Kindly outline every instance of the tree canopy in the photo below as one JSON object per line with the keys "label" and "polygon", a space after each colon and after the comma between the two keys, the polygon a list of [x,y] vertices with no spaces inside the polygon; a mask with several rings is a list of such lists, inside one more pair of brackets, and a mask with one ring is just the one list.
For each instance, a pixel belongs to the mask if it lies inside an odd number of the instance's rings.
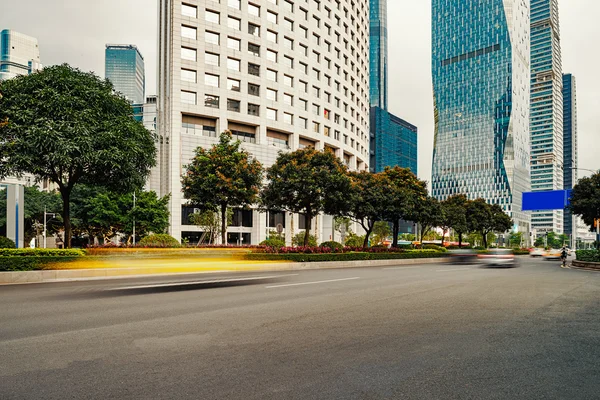
{"label": "tree canopy", "polygon": [[133,118],[133,109],[127,100],[114,92],[112,83],[91,73],[86,73],[64,64],[48,67],[31,75],[21,76],[0,82],[0,121],[4,121],[0,129],[0,177],[30,173],[41,179],[48,179],[56,184],[62,197],[66,245],[71,246],[70,196],[76,184],[100,185],[119,193],[131,192],[143,186],[151,168],[155,163],[156,150],[154,136]]}
{"label": "tree canopy", "polygon": [[506,232],[512,228],[512,219],[504,212],[500,206],[496,204],[490,205],[482,198],[469,202],[467,210],[468,219],[468,223],[471,231],[478,232],[481,236],[483,241],[484,247],[488,248],[488,234],[495,232]]}
{"label": "tree canopy", "polygon": [[308,245],[310,232],[313,218],[322,212],[332,215],[343,215],[347,213],[348,206],[347,195],[350,191],[351,184],[346,167],[332,152],[321,152],[309,147],[288,153],[281,153],[273,166],[267,169],[267,183],[261,194],[261,202],[265,208],[275,211],[284,211],[301,214],[306,217],[306,229],[304,241],[304,245]]}
{"label": "tree canopy", "polygon": [[580,179],[573,189],[570,202],[570,208],[573,213],[580,216],[586,225],[592,228],[596,219],[600,219],[600,173],[596,173],[590,177]]}
{"label": "tree canopy", "polygon": [[242,149],[240,141],[233,141],[231,132],[226,131],[221,134],[219,142],[208,149],[198,147],[191,163],[185,167],[186,171],[182,179],[183,194],[190,204],[203,210],[219,211],[221,215],[221,239],[223,244],[227,244],[227,209],[243,207],[256,203],[263,177],[263,169],[261,163],[250,155],[247,151]]}
{"label": "tree canopy", "polygon": [[467,212],[469,201],[465,195],[456,195],[451,196],[441,203],[443,210],[444,210],[443,215],[442,227],[447,229],[451,227],[458,236],[459,246],[462,246],[462,239],[463,235],[469,232],[469,227],[467,217]]}

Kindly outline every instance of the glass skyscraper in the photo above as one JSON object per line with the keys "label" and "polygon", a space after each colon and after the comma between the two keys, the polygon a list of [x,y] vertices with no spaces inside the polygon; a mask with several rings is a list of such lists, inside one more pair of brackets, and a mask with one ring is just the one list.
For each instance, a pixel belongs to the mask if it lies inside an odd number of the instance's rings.
{"label": "glass skyscraper", "polygon": [[[533,191],[563,190],[563,119],[562,70],[558,5],[558,0],[531,0],[531,161],[531,182]],[[532,226],[539,236],[549,232],[563,233],[563,210],[532,213]]]}
{"label": "glass skyscraper", "polygon": [[[564,163],[564,181],[563,179],[564,190],[572,189],[577,179],[578,155],[577,124],[576,78],[571,74],[564,74],[562,79],[563,83],[563,141]],[[577,236],[577,219],[567,209],[564,214],[564,234]],[[576,243],[576,238],[573,238],[572,243]]]}
{"label": "glass skyscraper", "polygon": [[372,150],[370,164],[372,172],[380,172],[384,170],[386,166],[399,166],[403,168],[409,168],[413,173],[417,174],[418,159],[417,148],[418,131],[417,127],[405,121],[378,107],[372,107],[370,114],[370,128],[372,133],[370,145]]}
{"label": "glass skyscraper", "polygon": [[388,42],[387,19],[387,0],[370,0],[370,103],[372,107],[378,107],[387,111],[388,107]]}
{"label": "glass skyscraper", "polygon": [[107,45],[105,52],[105,77],[112,82],[116,91],[122,94],[133,104],[144,104],[145,100],[145,73],[144,58],[136,46],[132,45]]}
{"label": "glass skyscraper", "polygon": [[8,29],[0,31],[0,80],[10,79],[20,75],[26,75],[41,69],[40,55],[38,43],[37,39]]}
{"label": "glass skyscraper", "polygon": [[530,189],[529,129],[530,83],[529,47],[530,39],[529,2],[521,0],[432,0],[432,66],[435,127],[432,184],[433,195],[441,201],[454,194],[466,194],[470,199],[483,198],[491,204],[499,204],[515,221],[514,229],[529,234],[530,219],[527,213],[522,212],[522,193]]}

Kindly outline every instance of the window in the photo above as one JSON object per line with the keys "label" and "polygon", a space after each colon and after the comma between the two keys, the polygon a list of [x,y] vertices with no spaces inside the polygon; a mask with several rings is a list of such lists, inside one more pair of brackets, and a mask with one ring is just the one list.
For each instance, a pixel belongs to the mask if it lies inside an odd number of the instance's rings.
{"label": "window", "polygon": [[283,115],[284,119],[284,123],[286,123],[292,125],[293,125],[293,115],[289,113],[284,112]]}
{"label": "window", "polygon": [[240,112],[240,108],[241,104],[239,100],[228,99],[227,102],[227,110],[230,111],[236,112]]}
{"label": "window", "polygon": [[256,5],[249,3],[248,6],[248,13],[251,15],[259,17],[260,15],[260,7]]}
{"label": "window", "polygon": [[299,99],[301,106],[302,109],[306,111],[308,111],[308,104],[307,100],[303,99]]}
{"label": "window", "polygon": [[256,96],[260,96],[260,86],[252,83],[248,83],[248,94]]}
{"label": "window", "polygon": [[313,122],[313,130],[315,133],[319,133],[320,131],[320,124],[317,122]]}
{"label": "window", "polygon": [[219,45],[220,43],[219,33],[214,33],[214,32],[206,31],[205,34],[205,42],[209,44]]}
{"label": "window", "polygon": [[248,106],[248,114],[250,115],[259,116],[260,114],[260,106],[258,105],[249,103]]}
{"label": "window", "polygon": [[239,0],[228,0],[228,6],[238,10],[242,9],[241,8],[241,1]]}
{"label": "window", "polygon": [[285,75],[284,76],[284,81],[283,79],[284,84],[290,87],[293,87],[293,78],[291,76]]}
{"label": "window", "polygon": [[227,68],[234,71],[241,71],[241,64],[240,60],[235,59],[231,58],[228,58],[227,61]]}
{"label": "window", "polygon": [[289,49],[292,50],[293,50],[293,40],[289,38],[285,37],[284,38],[284,46]]}
{"label": "window", "polygon": [[219,96],[212,95],[208,94],[205,95],[204,103],[205,107],[214,108],[219,108]]}
{"label": "window", "polygon": [[260,46],[252,43],[248,43],[248,53],[255,56],[260,56]]}
{"label": "window", "polygon": [[266,74],[267,79],[272,81],[277,82],[277,71],[272,70],[268,69],[267,70],[267,76]]}
{"label": "window", "polygon": [[227,86],[228,90],[239,92],[240,92],[241,88],[241,82],[240,80],[228,78],[227,81]]}
{"label": "window", "polygon": [[220,22],[220,14],[217,12],[212,11],[210,10],[206,10],[205,16],[205,20],[212,23],[219,24]]}
{"label": "window", "polygon": [[241,30],[241,20],[233,17],[228,16],[228,27],[232,29],[239,30]]}
{"label": "window", "polygon": [[240,51],[241,49],[241,40],[235,38],[229,37],[227,39],[227,46],[228,48]]}
{"label": "window", "polygon": [[260,37],[260,26],[250,23],[248,25],[248,33],[254,36],[259,37]]}
{"label": "window", "polygon": [[248,63],[248,72],[250,75],[259,76],[260,76],[260,65],[255,64],[251,63]]}
{"label": "window", "polygon": [[284,59],[283,60],[285,65],[288,67],[293,69],[294,63],[294,59],[286,55],[284,55]]}
{"label": "window", "polygon": [[192,39],[193,40],[197,40],[197,29],[193,27],[185,26],[183,25],[181,28],[181,34],[182,38]]}
{"label": "window", "polygon": [[294,25],[293,21],[290,20],[286,18],[284,18],[283,26],[291,31],[293,31],[294,30],[293,25]]}
{"label": "window", "polygon": [[277,33],[273,32],[274,31],[267,30],[267,40],[272,41],[270,42],[276,43],[278,42],[277,37]]}
{"label": "window", "polygon": [[267,88],[266,95],[266,97],[268,100],[277,101],[277,91],[269,88]]}
{"label": "window", "polygon": [[307,129],[308,127],[308,121],[307,119],[303,117],[299,117],[298,120],[298,126],[304,129]]}
{"label": "window", "polygon": [[208,53],[205,53],[205,63],[208,65],[220,66],[220,58],[218,54],[210,53],[206,52]]}
{"label": "window", "polygon": [[185,82],[197,83],[197,72],[194,70],[185,69],[181,69],[181,80]]}
{"label": "window", "polygon": [[197,100],[196,101],[197,96],[195,92],[187,91],[181,91],[181,102],[184,104],[188,104],[195,105]]}
{"label": "window", "polygon": [[217,75],[210,74],[206,73],[205,76],[205,85],[215,87],[219,87],[219,76]]}
{"label": "window", "polygon": [[269,108],[267,108],[266,114],[266,118],[270,120],[276,121],[277,119],[277,110]]}
{"label": "window", "polygon": [[197,18],[197,7],[192,5],[184,4],[182,4],[182,15],[185,16],[193,18]]}
{"label": "window", "polygon": [[277,24],[278,16],[277,14],[271,11],[267,11],[267,20],[272,23]]}
{"label": "window", "polygon": [[267,52],[267,60],[274,62],[277,62],[277,52],[273,51],[268,49]]}
{"label": "window", "polygon": [[181,52],[181,58],[185,60],[196,61],[197,50],[190,48],[182,47]]}
{"label": "window", "polygon": [[293,106],[293,96],[289,94],[285,94],[284,93],[283,98],[284,103],[290,106]]}

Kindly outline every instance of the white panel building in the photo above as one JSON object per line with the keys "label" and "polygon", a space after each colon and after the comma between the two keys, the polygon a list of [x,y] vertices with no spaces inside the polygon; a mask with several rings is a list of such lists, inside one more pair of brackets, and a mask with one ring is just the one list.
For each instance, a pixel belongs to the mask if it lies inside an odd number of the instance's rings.
{"label": "white panel building", "polygon": [[[198,228],[188,223],[188,216],[195,210],[187,206],[181,192],[181,179],[185,165],[191,161],[195,147],[216,144],[220,132],[230,130],[249,152],[266,166],[272,165],[280,151],[290,151],[309,146],[321,150],[330,149],[353,170],[368,170],[369,150],[369,5],[367,0],[258,0],[250,2],[235,0],[159,0],[159,57],[158,132],[161,142],[160,195],[171,193],[171,234],[178,239],[184,237],[193,242],[199,236]],[[234,226],[229,228],[229,243],[258,244],[279,223],[284,224],[287,240],[302,230],[304,221],[299,216],[262,214],[254,211],[237,211],[234,216]],[[313,225],[319,242],[332,238],[332,218],[320,215]]]}

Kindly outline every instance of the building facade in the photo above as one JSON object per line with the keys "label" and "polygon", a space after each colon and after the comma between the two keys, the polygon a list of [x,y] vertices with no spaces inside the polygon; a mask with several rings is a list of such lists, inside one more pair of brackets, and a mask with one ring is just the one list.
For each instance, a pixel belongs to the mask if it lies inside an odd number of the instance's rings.
{"label": "building facade", "polygon": [[[563,96],[563,142],[564,164],[564,179],[563,184],[565,190],[572,189],[577,181],[578,155],[577,120],[576,78],[571,74],[563,74],[563,88],[562,92]],[[567,210],[564,211],[564,233],[571,236],[572,240],[571,244],[576,243],[578,233],[577,224],[577,217]]]}
{"label": "building facade", "polygon": [[122,94],[133,104],[143,104],[145,100],[145,68],[144,59],[141,53],[137,47],[133,45],[106,45],[105,54],[105,77],[112,82],[116,91]]}
{"label": "building facade", "polygon": [[403,168],[408,168],[416,175],[418,171],[418,150],[417,146],[418,132],[417,127],[405,121],[378,107],[372,107],[370,112],[371,150],[370,166],[372,172],[381,172],[388,166],[399,166]]}
{"label": "building facade", "polygon": [[[563,98],[562,87],[563,83],[559,23],[558,0],[531,0],[531,159],[531,179],[532,191],[563,190]],[[532,214],[532,226],[539,236],[549,232],[563,233],[563,210],[538,212]]]}
{"label": "building facade", "polygon": [[9,29],[0,31],[0,80],[4,80],[13,78],[19,75],[27,75],[42,68],[39,47],[37,39]]}
{"label": "building facade", "polygon": [[[193,241],[199,237],[199,228],[189,223],[189,215],[195,210],[187,204],[181,193],[181,178],[197,147],[207,147],[216,143],[220,132],[228,130],[243,143],[243,147],[267,167],[273,164],[279,153],[306,147],[332,151],[353,170],[369,170],[369,5],[367,0],[350,1],[340,0],[323,2],[290,0],[258,0],[251,3],[239,1],[159,0],[159,54],[158,133],[161,140],[161,152],[166,167],[161,172],[160,195],[171,193],[171,234],[178,239],[183,237]],[[235,211],[233,226],[229,228],[229,243],[258,244],[280,223],[284,225],[286,241],[303,229],[303,219],[297,215],[261,214],[255,210]],[[318,241],[334,238],[332,218],[320,215],[313,225]]]}
{"label": "building facade", "polygon": [[529,129],[530,83],[529,47],[530,41],[529,2],[524,0],[489,0],[484,2],[476,0],[432,0],[432,63],[435,127],[432,179],[432,194],[441,201],[454,194],[465,194],[471,199],[484,198],[488,203],[500,205],[515,221],[514,229],[530,235],[530,216],[522,211],[522,193],[530,189]]}
{"label": "building facade", "polygon": [[370,0],[370,9],[369,13],[370,19],[370,103],[371,107],[378,107],[384,110],[388,111],[388,40],[387,17],[387,0]]}

